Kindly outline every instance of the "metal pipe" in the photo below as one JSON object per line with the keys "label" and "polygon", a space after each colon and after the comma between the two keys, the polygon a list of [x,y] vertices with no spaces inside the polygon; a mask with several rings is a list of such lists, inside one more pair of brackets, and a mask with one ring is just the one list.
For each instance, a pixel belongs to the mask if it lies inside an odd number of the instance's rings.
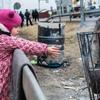
{"label": "metal pipe", "polygon": [[[87,15],[91,14],[100,13],[100,9],[98,9],[94,10],[84,11],[84,14]],[[72,15],[72,17],[75,13],[75,15],[79,15],[81,13],[79,12],[71,12],[73,13],[61,14],[61,17],[68,16]],[[60,16],[60,14],[56,15],[54,15],[48,18],[47,21],[49,21],[49,20]]]}
{"label": "metal pipe", "polygon": [[[22,87],[24,91],[23,91],[25,95],[26,99],[27,100],[46,100],[46,99],[41,89],[41,87],[40,87],[35,74],[34,71],[33,67],[30,62],[26,55],[25,56],[24,52],[19,49],[16,49],[14,52],[13,56],[12,69],[13,70],[12,75],[13,75],[12,78],[12,82],[13,80],[12,85],[12,90],[13,88],[12,92],[13,90],[12,96],[14,96],[13,100],[19,100],[19,98],[21,99],[21,97],[19,97],[19,94],[21,93],[17,94],[17,92],[21,90],[20,89],[21,86]],[[19,83],[22,83],[22,85],[20,86],[19,87]],[[21,76],[20,74],[22,74],[22,78]],[[19,80],[20,79],[22,80]]]}
{"label": "metal pipe", "polygon": [[61,21],[62,9],[62,0],[61,0],[60,4],[60,8],[61,12],[60,10],[59,21],[59,35],[61,35]]}
{"label": "metal pipe", "polygon": [[3,6],[0,8],[4,8],[4,0],[2,0],[1,5]]}
{"label": "metal pipe", "polygon": [[84,11],[83,0],[80,0],[80,11],[81,21],[80,25],[83,25],[83,23],[85,20],[84,15]]}
{"label": "metal pipe", "polygon": [[38,8],[40,12],[40,0],[38,0]]}
{"label": "metal pipe", "polygon": [[23,81],[23,89],[27,100],[47,100],[42,91],[35,77],[31,71],[28,66],[24,66],[23,73],[23,78],[22,83]]}

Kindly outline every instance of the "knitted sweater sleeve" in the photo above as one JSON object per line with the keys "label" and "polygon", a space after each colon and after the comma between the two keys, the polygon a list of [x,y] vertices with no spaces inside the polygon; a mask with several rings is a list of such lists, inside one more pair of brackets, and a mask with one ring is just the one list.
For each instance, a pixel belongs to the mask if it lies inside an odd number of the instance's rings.
{"label": "knitted sweater sleeve", "polygon": [[24,51],[25,53],[30,54],[42,56],[42,55],[47,54],[47,44],[37,42],[31,41],[21,38],[19,38],[12,36],[0,35],[0,43],[2,44],[3,48],[7,49],[8,50],[13,50],[17,48],[18,48]]}

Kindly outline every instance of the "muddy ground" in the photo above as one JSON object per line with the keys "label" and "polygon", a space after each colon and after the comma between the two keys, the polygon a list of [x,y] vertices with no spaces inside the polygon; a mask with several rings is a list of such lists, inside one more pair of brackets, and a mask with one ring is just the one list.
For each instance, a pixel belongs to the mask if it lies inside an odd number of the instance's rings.
{"label": "muddy ground", "polygon": [[[57,69],[53,69],[45,68],[40,66],[34,65],[34,69],[36,73],[38,79],[41,87],[47,98],[47,100],[89,100],[87,88],[86,83],[84,77],[84,73],[81,60],[80,57],[80,52],[78,44],[77,35],[76,36],[77,31],[77,27],[79,27],[79,22],[66,22],[65,29],[64,27],[65,35],[65,45],[64,43],[65,58],[69,61],[70,65],[68,66],[62,67]],[[37,41],[38,29],[38,28],[37,24],[35,24],[32,26],[25,27],[21,29],[21,33],[20,36],[30,40],[33,40]],[[31,60],[33,58],[32,56],[28,58]]]}

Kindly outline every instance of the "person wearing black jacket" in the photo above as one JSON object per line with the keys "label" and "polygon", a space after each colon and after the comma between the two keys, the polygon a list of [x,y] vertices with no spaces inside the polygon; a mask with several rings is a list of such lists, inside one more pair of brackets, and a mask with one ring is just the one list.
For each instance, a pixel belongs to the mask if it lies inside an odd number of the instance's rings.
{"label": "person wearing black jacket", "polygon": [[29,25],[28,22],[30,22],[30,25],[33,25],[31,20],[30,17],[30,12],[28,10],[27,8],[25,12],[26,22],[27,27]]}
{"label": "person wearing black jacket", "polygon": [[35,12],[36,11],[32,10],[32,15],[33,21],[35,18]]}
{"label": "person wearing black jacket", "polygon": [[20,13],[19,14],[22,20],[21,25],[22,28],[24,24],[24,15],[20,10]]}
{"label": "person wearing black jacket", "polygon": [[37,10],[35,9],[34,13],[35,21],[35,23],[38,19],[39,22],[39,14]]}

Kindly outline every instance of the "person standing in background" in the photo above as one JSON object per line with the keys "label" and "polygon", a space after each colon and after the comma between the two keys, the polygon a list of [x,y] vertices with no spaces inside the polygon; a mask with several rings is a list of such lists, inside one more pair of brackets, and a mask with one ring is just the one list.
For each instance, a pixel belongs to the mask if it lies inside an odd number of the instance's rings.
{"label": "person standing in background", "polygon": [[26,22],[27,27],[29,25],[28,22],[30,22],[30,25],[33,25],[30,17],[30,13],[27,8],[25,12]]}
{"label": "person standing in background", "polygon": [[21,25],[22,28],[24,24],[24,15],[20,10],[20,13],[19,14],[22,20]]}
{"label": "person standing in background", "polygon": [[38,19],[39,22],[39,14],[37,10],[35,9],[34,13],[35,21],[35,23]]}
{"label": "person standing in background", "polygon": [[32,15],[33,21],[35,18],[35,12],[36,11],[32,10]]}

